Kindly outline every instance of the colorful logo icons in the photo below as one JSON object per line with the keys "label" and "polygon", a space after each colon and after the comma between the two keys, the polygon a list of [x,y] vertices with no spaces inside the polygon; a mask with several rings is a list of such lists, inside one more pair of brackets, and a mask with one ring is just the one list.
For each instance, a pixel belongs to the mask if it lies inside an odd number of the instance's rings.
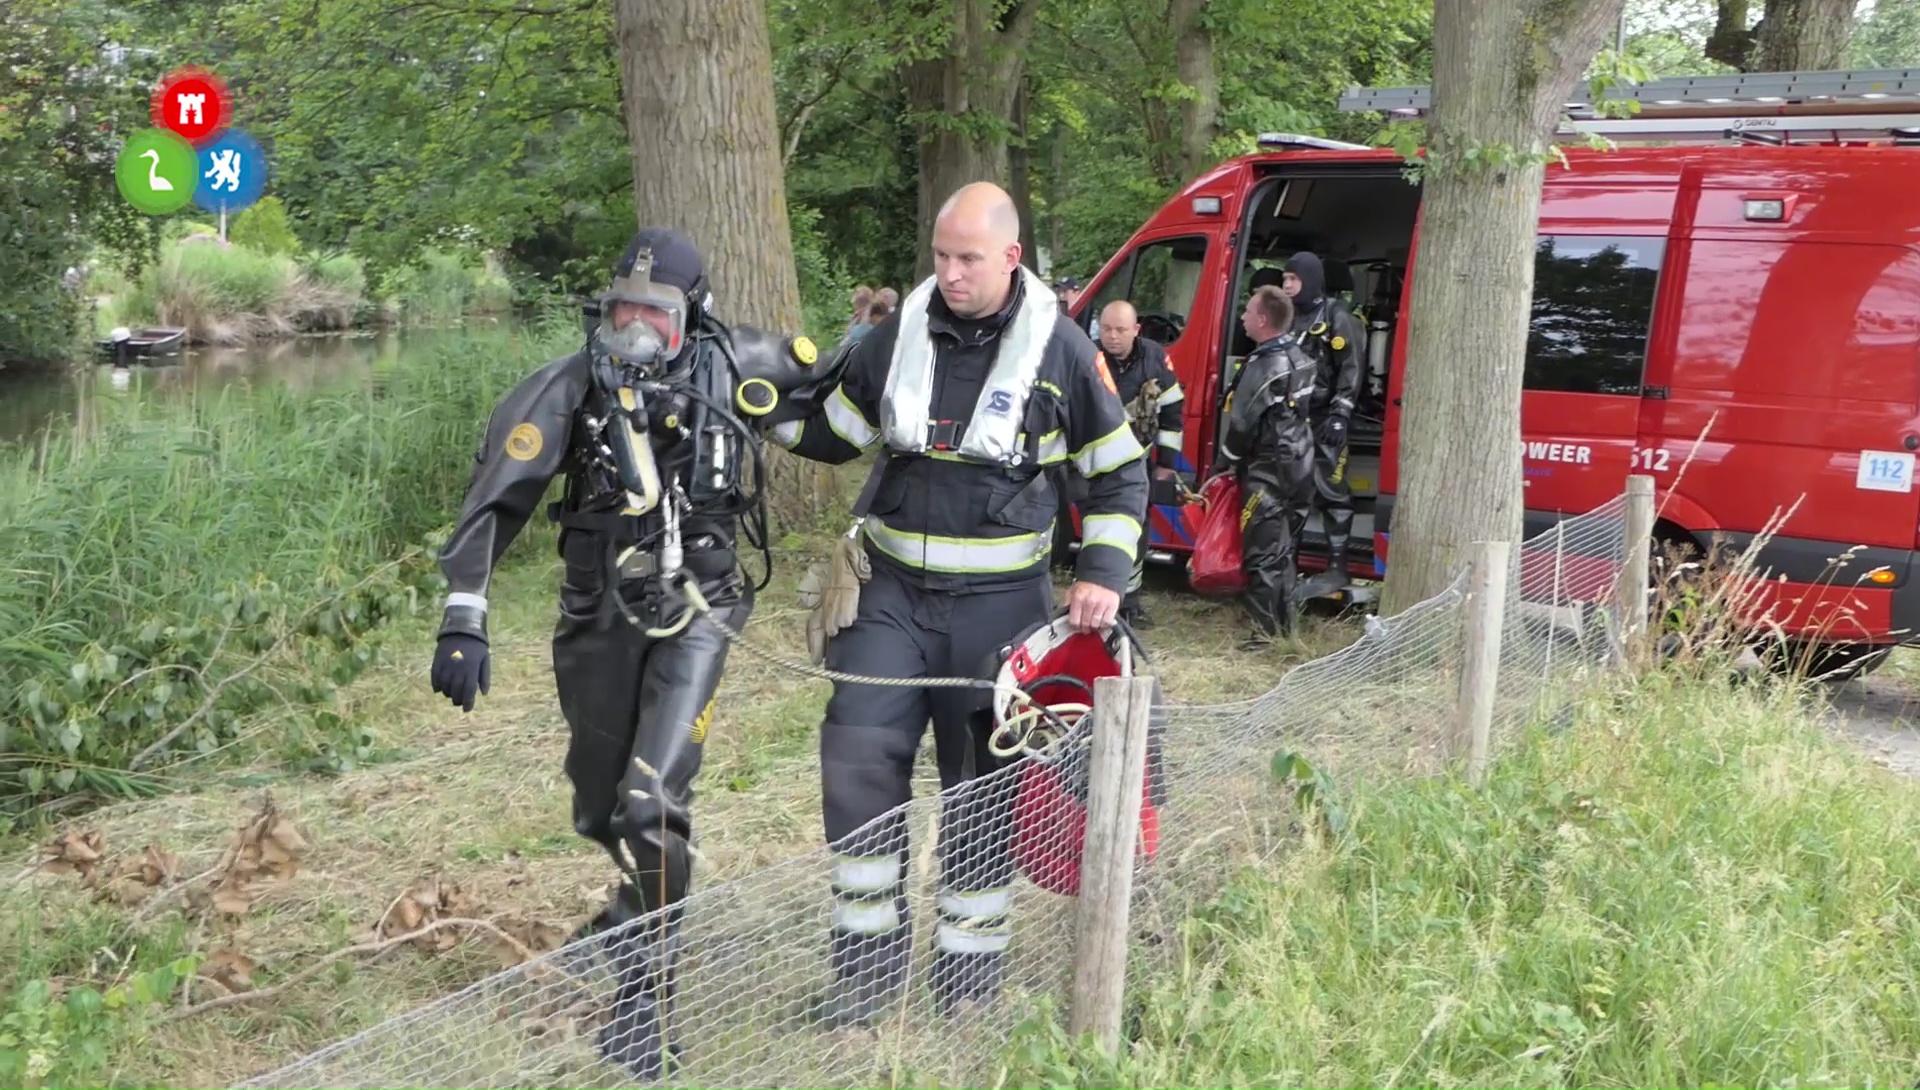
{"label": "colorful logo icons", "polygon": [[209,70],[194,65],[173,70],[157,86],[150,99],[150,118],[155,127],[168,129],[196,146],[225,127],[232,114],[232,96],[223,80]]}
{"label": "colorful logo icons", "polygon": [[210,212],[234,212],[252,205],[264,192],[267,182],[266,156],[258,142],[242,130],[230,129],[198,149],[200,177],[192,198],[197,207]]}
{"label": "colorful logo icons", "polygon": [[121,194],[140,212],[161,215],[179,211],[194,199],[199,178],[198,155],[187,141],[164,129],[146,128],[134,133],[115,161],[116,182]]}
{"label": "colorful logo icons", "polygon": [[160,82],[150,97],[150,127],[135,131],[116,161],[116,182],[123,196],[140,211],[158,216],[181,210],[191,203],[209,212],[237,212],[257,202],[264,193],[269,178],[265,152],[257,140],[231,124],[235,99],[223,79],[208,69],[190,66],[172,70]]}

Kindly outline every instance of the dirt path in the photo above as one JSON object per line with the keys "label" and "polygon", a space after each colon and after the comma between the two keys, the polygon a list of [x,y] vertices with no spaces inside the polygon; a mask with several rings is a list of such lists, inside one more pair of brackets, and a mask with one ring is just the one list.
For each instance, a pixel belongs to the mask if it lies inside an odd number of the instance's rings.
{"label": "dirt path", "polygon": [[1902,775],[1920,778],[1920,650],[1902,650],[1882,669],[1864,678],[1835,686],[1830,691],[1831,706],[1827,720],[1837,731],[1863,747],[1877,762]]}

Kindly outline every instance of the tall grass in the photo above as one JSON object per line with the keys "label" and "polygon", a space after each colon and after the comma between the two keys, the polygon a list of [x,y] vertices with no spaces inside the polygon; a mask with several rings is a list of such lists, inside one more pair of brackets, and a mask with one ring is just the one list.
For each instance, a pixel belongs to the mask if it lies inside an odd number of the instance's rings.
{"label": "tall grass", "polygon": [[537,338],[511,332],[465,339],[383,370],[373,387],[318,395],[279,388],[229,388],[176,401],[104,403],[84,434],[70,428],[0,460],[0,556],[0,693],[0,809],[69,792],[131,792],[150,784],[127,771],[158,769],[181,754],[219,750],[242,738],[247,715],[290,705],[320,708],[319,756],[352,726],[324,716],[334,688],[372,661],[366,636],[433,585],[436,572],[423,554],[390,566],[454,516],[490,409],[500,393],[539,363],[569,347],[558,328]]}
{"label": "tall grass", "polygon": [[497,263],[488,256],[477,265],[468,257],[456,252],[428,249],[416,261],[392,272],[383,285],[383,293],[397,304],[406,322],[413,324],[445,324],[471,314],[500,314],[510,309],[513,301],[513,287]]}
{"label": "tall grass", "polygon": [[1461,1086],[1912,1085],[1920,1059],[1920,855],[1920,786],[1879,773],[1862,753],[1824,736],[1793,687],[1681,678],[1659,673],[1587,704],[1570,730],[1542,735],[1492,771],[1484,792],[1446,781],[1355,789],[1347,839],[1297,853],[1278,873],[1245,874],[1185,927],[1177,972],[1135,975],[1137,1038],[1118,1065],[1069,1046],[1051,1026],[1029,1032],[1017,1051],[1015,1085],[1143,1086],[1400,1085]]}
{"label": "tall grass", "polygon": [[233,344],[305,331],[341,329],[391,315],[412,325],[449,325],[469,315],[500,315],[512,310],[515,294],[510,280],[492,256],[427,250],[414,263],[387,272],[370,299],[367,272],[361,259],[340,250],[300,255],[262,252],[243,244],[224,245],[202,230],[164,242],[159,263],[113,293],[105,326],[156,324],[185,327],[196,343]]}

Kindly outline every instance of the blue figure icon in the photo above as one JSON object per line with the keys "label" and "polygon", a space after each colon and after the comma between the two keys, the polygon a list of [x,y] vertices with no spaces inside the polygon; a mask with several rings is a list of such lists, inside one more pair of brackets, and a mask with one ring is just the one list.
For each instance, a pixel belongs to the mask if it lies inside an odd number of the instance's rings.
{"label": "blue figure icon", "polygon": [[264,193],[268,177],[266,157],[261,145],[243,130],[230,127],[214,140],[198,149],[199,177],[193,197],[194,206],[206,211],[235,213],[253,205]]}

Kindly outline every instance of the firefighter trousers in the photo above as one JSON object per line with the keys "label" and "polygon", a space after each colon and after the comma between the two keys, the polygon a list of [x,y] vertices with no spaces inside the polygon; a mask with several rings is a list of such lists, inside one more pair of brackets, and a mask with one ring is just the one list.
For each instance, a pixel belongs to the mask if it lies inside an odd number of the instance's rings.
{"label": "firefighter trousers", "polygon": [[[984,689],[902,687],[836,683],[821,730],[821,758],[825,832],[833,854],[831,959],[851,1020],[864,1021],[895,995],[905,982],[911,956],[911,927],[906,896],[908,822],[900,808],[911,799],[911,772],[922,735],[931,719],[942,788],[947,792],[940,816],[941,875],[930,986],[943,1008],[998,992],[1001,957],[1009,938],[1013,776],[989,776],[1000,764],[986,745],[991,728],[990,694]],[[937,591],[920,588],[876,557],[853,624],[835,636],[826,653],[830,669],[879,677],[989,677],[998,651],[1053,615],[1053,591],[1048,577],[986,590]]]}
{"label": "firefighter trousers", "polygon": [[1258,637],[1291,636],[1299,607],[1296,591],[1298,586],[1297,551],[1314,495],[1312,469],[1306,462],[1282,463],[1281,471],[1292,479],[1283,486],[1267,480],[1250,479],[1243,482],[1244,497],[1241,518],[1244,569],[1247,584],[1243,602]]}

